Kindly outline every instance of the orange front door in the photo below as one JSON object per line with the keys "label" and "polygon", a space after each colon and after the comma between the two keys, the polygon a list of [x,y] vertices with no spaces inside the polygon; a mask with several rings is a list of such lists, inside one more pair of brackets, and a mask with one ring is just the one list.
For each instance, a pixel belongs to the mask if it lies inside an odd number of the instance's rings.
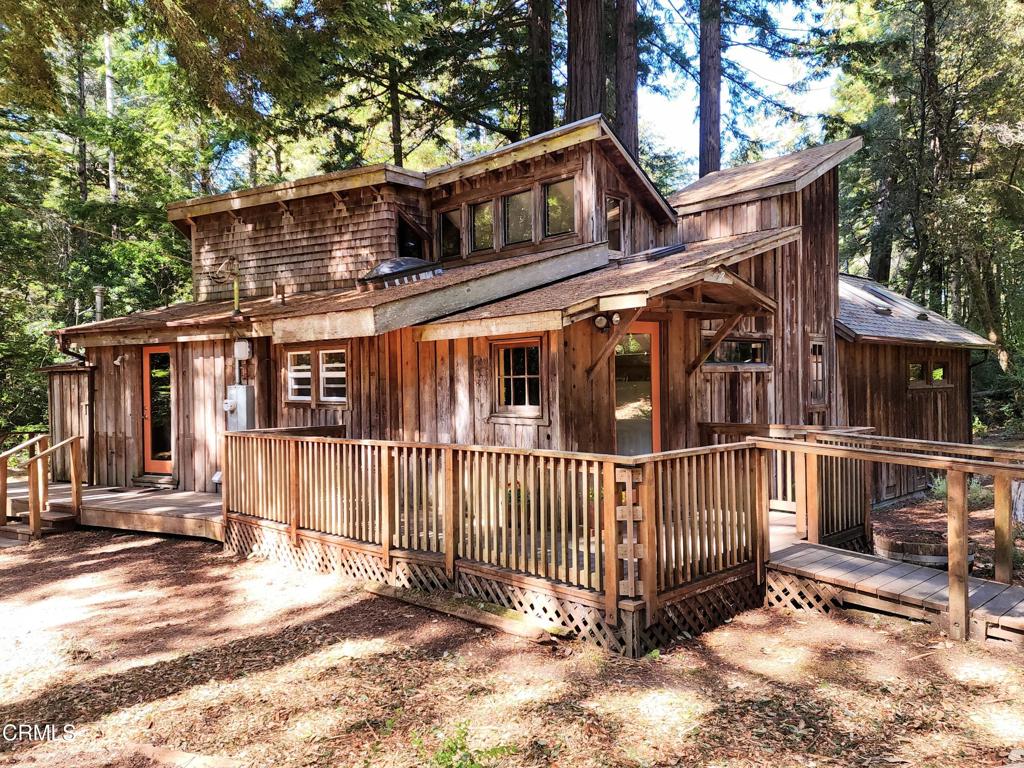
{"label": "orange front door", "polygon": [[143,387],[143,414],[144,470],[146,474],[171,474],[173,468],[172,445],[172,416],[171,351],[169,346],[143,347],[142,361]]}
{"label": "orange front door", "polygon": [[661,451],[660,385],[660,341],[659,324],[655,322],[634,322],[615,348],[615,408],[616,452],[621,455],[637,455]]}

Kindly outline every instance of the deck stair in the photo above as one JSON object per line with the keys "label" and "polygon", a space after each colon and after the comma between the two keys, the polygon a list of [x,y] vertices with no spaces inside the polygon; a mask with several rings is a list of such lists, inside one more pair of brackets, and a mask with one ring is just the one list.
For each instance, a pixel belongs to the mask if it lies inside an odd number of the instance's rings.
{"label": "deck stair", "polygon": [[[0,526],[0,538],[24,543],[32,539],[29,523],[28,501],[24,499],[11,499],[5,524]],[[40,516],[42,523],[41,536],[47,536],[71,530],[77,527],[74,513],[54,504],[43,510]]]}
{"label": "deck stair", "polygon": [[[927,621],[945,630],[949,622],[948,573],[942,570],[910,564],[822,545],[800,542],[773,553],[767,567],[767,599],[769,604],[829,613],[833,610],[851,606],[881,611],[913,619]],[[968,579],[971,637],[1008,640],[1024,648],[1024,588],[972,577]]]}

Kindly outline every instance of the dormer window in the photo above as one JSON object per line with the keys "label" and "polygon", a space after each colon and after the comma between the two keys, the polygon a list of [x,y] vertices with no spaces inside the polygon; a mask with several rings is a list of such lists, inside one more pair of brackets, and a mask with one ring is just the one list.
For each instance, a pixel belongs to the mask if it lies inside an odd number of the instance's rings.
{"label": "dormer window", "polygon": [[422,236],[401,214],[398,218],[397,234],[398,242],[398,254],[399,258],[410,258],[425,259],[424,248],[425,244]]}
{"label": "dormer window", "polygon": [[622,202],[618,197],[606,196],[605,211],[608,249],[611,251],[622,251]]}
{"label": "dormer window", "polygon": [[471,229],[472,251],[488,250],[494,248],[494,227],[493,204],[492,200],[470,206],[471,220]]}
{"label": "dormer window", "polygon": [[460,208],[440,213],[440,237],[441,259],[447,259],[459,258],[462,254],[462,225]]}
{"label": "dormer window", "polygon": [[544,185],[545,237],[570,233],[575,230],[574,198],[574,185],[572,178]]}
{"label": "dormer window", "polygon": [[531,190],[526,190],[521,192],[506,196],[504,200],[504,243],[508,245],[529,242],[533,239],[533,198]]}

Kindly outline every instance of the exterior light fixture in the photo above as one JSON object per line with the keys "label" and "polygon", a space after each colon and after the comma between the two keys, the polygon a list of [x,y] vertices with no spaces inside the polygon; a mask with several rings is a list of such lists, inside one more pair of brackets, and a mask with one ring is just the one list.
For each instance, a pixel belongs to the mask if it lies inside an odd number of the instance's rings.
{"label": "exterior light fixture", "polygon": [[621,318],[619,313],[616,312],[611,315],[611,323],[613,326],[617,326],[620,324]]}
{"label": "exterior light fixture", "polygon": [[603,331],[608,327],[609,323],[608,318],[604,315],[597,315],[594,319],[594,323],[597,329]]}

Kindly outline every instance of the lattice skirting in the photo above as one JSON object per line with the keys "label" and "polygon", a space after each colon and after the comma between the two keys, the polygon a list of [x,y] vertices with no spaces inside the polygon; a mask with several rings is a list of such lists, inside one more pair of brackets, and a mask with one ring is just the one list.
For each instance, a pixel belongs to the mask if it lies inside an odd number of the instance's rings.
{"label": "lattice skirting", "polygon": [[769,607],[787,607],[798,610],[812,610],[827,614],[842,608],[843,604],[838,590],[830,585],[823,584],[791,574],[767,569],[765,604]]}
{"label": "lattice skirting", "polygon": [[230,553],[243,556],[253,556],[281,562],[297,569],[325,573],[338,573],[357,580],[390,583],[390,574],[381,557],[361,551],[344,547],[300,534],[296,545],[292,545],[287,532],[273,527],[244,523],[229,518],[225,533],[225,550]]}
{"label": "lattice skirting", "polygon": [[604,618],[604,612],[596,607],[561,596],[549,594],[503,580],[497,573],[493,578],[457,568],[457,582],[456,589],[459,593],[503,606],[545,623],[566,628],[578,638],[597,645],[614,653],[627,653],[621,630],[607,625]]}
{"label": "lattice skirting", "polygon": [[255,556],[281,562],[299,570],[342,574],[350,578],[429,592],[448,590],[509,608],[539,621],[566,628],[576,637],[614,653],[636,657],[714,628],[744,610],[762,606],[764,599],[752,567],[717,580],[660,606],[656,623],[648,628],[642,604],[634,600],[633,610],[620,609],[616,625],[607,623],[604,611],[586,594],[575,600],[571,589],[550,590],[503,570],[475,564],[456,567],[454,580],[448,580],[442,559],[436,554],[392,552],[390,570],[382,557],[359,546],[300,532],[293,546],[286,527],[273,524],[256,524],[230,516],[225,533],[225,551],[242,556]]}
{"label": "lattice skirting", "polygon": [[843,532],[830,537],[823,537],[821,543],[825,545],[856,552],[864,554],[874,554],[873,550],[862,528],[852,530]]}
{"label": "lattice skirting", "polygon": [[656,648],[663,648],[681,640],[688,639],[719,626],[743,611],[760,607],[764,604],[763,590],[757,583],[756,574],[751,567],[747,572],[722,580],[705,590],[697,590],[672,602],[659,605],[656,622],[648,628],[645,620],[638,621],[635,630],[635,655],[642,655]]}

